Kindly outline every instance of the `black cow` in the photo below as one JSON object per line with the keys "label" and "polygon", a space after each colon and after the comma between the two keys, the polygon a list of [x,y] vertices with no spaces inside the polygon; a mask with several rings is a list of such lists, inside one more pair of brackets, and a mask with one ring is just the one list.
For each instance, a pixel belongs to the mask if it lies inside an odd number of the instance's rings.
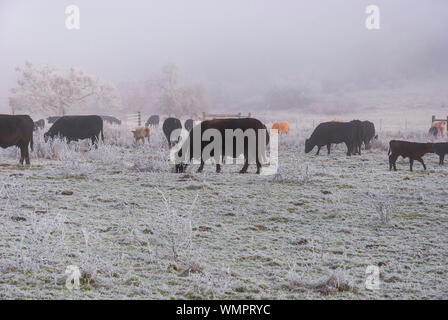
{"label": "black cow", "polygon": [[[204,166],[204,162],[208,160],[208,156],[217,160],[222,159],[226,156],[230,156],[236,158],[243,154],[245,161],[240,173],[246,173],[250,161],[256,159],[257,173],[260,173],[261,166],[260,157],[264,150],[259,150],[263,146],[261,142],[259,145],[259,139],[263,137],[259,134],[259,130],[263,130],[264,136],[266,139],[266,146],[269,142],[269,134],[265,125],[258,120],[253,118],[239,118],[237,119],[223,119],[203,121],[200,125],[195,126],[190,132],[188,138],[184,143],[182,147],[178,152],[180,163],[177,163],[175,167],[176,172],[184,172],[187,165],[184,161],[190,161],[195,158],[200,159],[201,163],[197,171],[202,172]],[[222,150],[212,150],[209,155],[203,154],[204,148],[215,141],[210,141],[209,137],[203,137],[204,133],[211,128],[214,132],[218,131],[220,135]],[[248,136],[242,137],[240,141],[236,141],[236,137],[228,135],[225,131],[229,129],[232,133],[239,129]],[[225,147],[227,142],[233,144],[232,154],[226,154]],[[216,172],[220,172],[221,166],[218,162],[216,165]],[[195,149],[201,147],[200,153],[195,154]],[[253,133],[254,141],[248,138]],[[249,146],[249,143],[254,143],[254,145]],[[195,138],[201,141],[194,141]],[[214,154],[219,151],[221,154]],[[232,138],[232,142],[227,140]],[[238,142],[241,145],[237,146]],[[208,131],[210,134],[212,131]]]}
{"label": "black cow", "polygon": [[184,126],[187,131],[191,131],[191,129],[192,129],[194,125],[194,121],[191,119],[187,119],[184,124]]}
{"label": "black cow", "polygon": [[117,119],[116,117],[110,116],[103,116],[105,115],[101,116],[102,120],[110,124],[122,125],[121,124],[121,120]]}
{"label": "black cow", "polygon": [[47,120],[49,124],[53,124],[61,117],[59,116],[50,116],[46,118],[48,119]]}
{"label": "black cow", "polygon": [[53,138],[59,136],[62,138],[66,138],[68,142],[75,141],[83,139],[91,139],[92,143],[95,144],[98,142],[100,133],[101,133],[101,138],[104,142],[103,129],[103,121],[100,116],[96,115],[86,115],[84,116],[64,116],[57,120],[49,130],[44,136],[45,141],[47,142],[49,138]]}
{"label": "black cow", "polygon": [[375,138],[376,140],[378,137],[379,136],[375,135],[375,127],[373,123],[369,121],[363,121],[362,124],[362,142],[364,143],[366,150],[370,149],[371,147],[371,140]]}
{"label": "black cow", "polygon": [[[165,135],[167,139],[169,146],[169,148],[171,148],[173,143],[174,143],[171,136],[174,130],[178,129],[182,130],[182,125],[180,120],[176,118],[170,117],[165,120],[162,128]],[[180,140],[180,130],[179,132],[179,136],[176,141],[177,144]]]}
{"label": "black cow", "polygon": [[448,155],[448,143],[446,142],[444,143],[434,143],[434,151],[439,157],[439,165],[443,165],[444,163],[444,158],[447,153]]}
{"label": "black cow", "polygon": [[20,148],[21,154],[20,163],[22,166],[25,159],[27,165],[31,164],[30,163],[28,145],[30,146],[31,150],[33,150],[33,137],[34,123],[30,116],[26,115],[5,115],[1,114],[0,117],[0,147],[5,148],[12,146],[16,146]]}
{"label": "black cow", "polygon": [[43,119],[41,119],[35,122],[34,123],[34,131],[38,130],[39,129],[44,129],[45,125],[45,120]]}
{"label": "black cow", "polygon": [[145,124],[145,126],[156,127],[158,127],[160,119],[159,115],[151,115],[148,119]]}
{"label": "black cow", "polygon": [[388,153],[389,157],[389,169],[392,170],[392,166],[396,172],[396,161],[400,155],[404,158],[409,157],[410,159],[410,171],[413,171],[413,164],[414,160],[419,161],[423,166],[426,171],[426,167],[422,158],[426,153],[434,153],[434,143],[420,143],[404,141],[396,140],[391,140],[389,144],[390,146]]}
{"label": "black cow", "polygon": [[309,153],[316,145],[318,148],[316,155],[318,155],[322,146],[327,146],[328,154],[330,154],[331,144],[345,143],[347,147],[347,156],[348,156],[357,151],[361,138],[361,129],[357,119],[350,122],[328,122],[320,123],[315,129],[309,139],[306,139],[305,144],[305,153]]}

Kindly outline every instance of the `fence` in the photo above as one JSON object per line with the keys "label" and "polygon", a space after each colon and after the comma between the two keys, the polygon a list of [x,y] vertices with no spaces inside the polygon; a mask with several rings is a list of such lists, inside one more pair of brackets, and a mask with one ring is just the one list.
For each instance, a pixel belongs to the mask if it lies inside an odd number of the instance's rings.
{"label": "fence", "polygon": [[[237,114],[210,114],[203,112],[203,120],[207,120],[207,118],[217,119],[218,118],[240,118],[242,117],[242,113],[240,112]],[[249,112],[247,117],[251,118],[251,113],[250,114]]]}
{"label": "fence", "polygon": [[141,126],[142,121],[142,116],[140,111],[134,114],[127,114],[126,117],[127,121],[127,125]]}
{"label": "fence", "polygon": [[432,115],[432,121],[431,123],[438,121],[445,121],[448,125],[448,117],[447,115],[446,119],[436,119],[435,115]]}

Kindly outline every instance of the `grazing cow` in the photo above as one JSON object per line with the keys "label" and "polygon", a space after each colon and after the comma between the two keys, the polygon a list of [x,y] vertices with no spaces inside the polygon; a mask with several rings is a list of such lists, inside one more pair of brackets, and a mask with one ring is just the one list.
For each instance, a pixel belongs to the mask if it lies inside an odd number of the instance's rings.
{"label": "grazing cow", "polygon": [[87,115],[83,116],[64,116],[58,119],[48,131],[44,134],[44,138],[47,143],[49,138],[53,138],[59,136],[62,138],[66,138],[68,142],[80,140],[85,139],[91,139],[92,143],[96,145],[99,140],[99,136],[101,132],[101,138],[104,142],[103,129],[103,121],[100,116],[96,115]]}
{"label": "grazing cow", "polygon": [[434,143],[434,151],[439,157],[439,165],[443,165],[444,163],[444,158],[447,153],[448,155],[448,143],[444,142],[446,143]]}
{"label": "grazing cow", "polygon": [[[182,129],[182,124],[180,120],[179,119],[170,117],[165,120],[162,128],[165,135],[168,141],[169,147],[170,148],[172,147],[173,141],[171,138],[172,133],[177,129]],[[180,140],[180,130],[179,132],[179,136],[176,141],[177,144]]]}
{"label": "grazing cow", "polygon": [[34,123],[34,131],[38,130],[39,129],[44,129],[45,125],[45,120],[43,119],[41,119],[35,122]]}
{"label": "grazing cow", "polygon": [[442,137],[446,136],[447,130],[447,122],[445,121],[434,121],[431,126],[430,131],[429,129],[429,134],[434,136],[435,137],[439,136],[440,135]]}
{"label": "grazing cow", "polygon": [[395,172],[396,170],[396,161],[399,156],[402,156],[403,158],[410,157],[410,171],[413,171],[413,163],[415,159],[421,163],[426,171],[426,167],[422,158],[426,153],[434,153],[434,143],[421,143],[411,142],[405,141],[391,140],[389,144],[390,146],[388,153],[389,157],[389,166],[391,171],[394,167]]}
{"label": "grazing cow", "polygon": [[145,124],[145,126],[156,127],[158,127],[160,119],[159,115],[151,115],[148,119]]}
{"label": "grazing cow", "polygon": [[[250,161],[255,159],[257,167],[257,172],[259,175],[261,168],[260,156],[265,151],[258,148],[263,148],[263,143],[259,139],[263,136],[258,132],[263,129],[266,139],[266,145],[269,145],[269,134],[265,125],[258,120],[253,118],[237,118],[235,119],[220,119],[203,121],[200,125],[196,126],[190,131],[189,136],[182,147],[177,153],[182,162],[175,165],[176,172],[184,172],[187,165],[182,161],[189,161],[198,156],[201,162],[197,172],[202,172],[204,166],[204,162],[208,160],[207,155],[203,154],[204,149],[211,143],[216,141],[208,139],[203,136],[205,132],[212,132],[207,130],[212,129],[217,130],[220,134],[222,150],[214,150],[210,152],[210,157],[215,158],[214,152],[221,152],[216,157],[221,156],[223,161],[225,156],[229,156],[236,158],[243,154],[245,161],[240,173],[246,173]],[[232,130],[234,132],[239,129],[248,136],[240,138],[243,140],[235,143],[236,137],[226,134],[226,130]],[[225,153],[225,148],[226,144],[233,143],[233,150],[231,155]],[[195,155],[195,150],[193,144],[196,146],[201,146],[201,154]],[[221,172],[221,166],[218,162],[216,165],[216,172]],[[255,141],[250,139],[251,132],[253,132]],[[198,138],[202,141],[194,141],[194,138]],[[248,146],[250,142],[256,144]],[[190,155],[183,154],[183,151]],[[232,138],[232,142],[227,140]],[[243,144],[237,146],[239,142]],[[200,129],[200,132],[195,131]]]}
{"label": "grazing cow", "polygon": [[48,119],[47,120],[49,124],[53,124],[61,117],[59,116],[50,116],[46,118]]}
{"label": "grazing cow", "polygon": [[187,131],[191,131],[191,129],[192,129],[194,125],[194,121],[191,119],[187,119],[184,124],[184,126]]}
{"label": "grazing cow", "polygon": [[121,120],[117,119],[116,117],[110,116],[103,116],[105,115],[101,116],[102,120],[110,124],[121,125]]}
{"label": "grazing cow", "polygon": [[150,128],[147,126],[143,127],[138,127],[133,131],[132,131],[136,144],[140,139],[143,141],[143,145],[145,142],[145,137],[147,137],[148,143],[149,145],[150,141]]}
{"label": "grazing cow", "polygon": [[21,154],[20,163],[22,166],[25,159],[27,165],[31,164],[30,163],[28,145],[30,146],[31,150],[33,150],[33,135],[34,123],[32,119],[27,115],[6,115],[0,114],[0,147],[5,148],[12,146],[16,146],[20,148]]}
{"label": "grazing cow", "polygon": [[277,129],[279,134],[286,133],[284,134],[288,134],[290,129],[290,125],[288,121],[285,121],[281,122],[275,122],[272,127],[272,129]]}
{"label": "grazing cow", "polygon": [[322,146],[327,146],[328,154],[330,154],[331,144],[345,143],[347,147],[347,156],[350,156],[359,144],[360,136],[360,129],[357,122],[325,122],[318,125],[313,132],[310,138],[305,140],[305,153],[309,153],[316,145],[318,148],[316,155],[318,155]]}

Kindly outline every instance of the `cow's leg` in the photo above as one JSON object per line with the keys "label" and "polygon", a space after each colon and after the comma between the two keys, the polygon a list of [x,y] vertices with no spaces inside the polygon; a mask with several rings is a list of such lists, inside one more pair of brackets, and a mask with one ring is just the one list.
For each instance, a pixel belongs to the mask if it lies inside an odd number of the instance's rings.
{"label": "cow's leg", "polygon": [[423,165],[424,169],[425,170],[426,170],[426,166],[422,158],[420,157],[416,159],[418,161]]}
{"label": "cow's leg", "polygon": [[389,163],[390,169],[391,171],[393,166],[395,172],[396,170],[397,172],[396,165],[396,161],[398,157],[398,156],[392,153],[389,157]]}
{"label": "cow's leg", "polygon": [[411,156],[410,161],[410,171],[413,171],[413,164],[414,160]]}
{"label": "cow's leg", "polygon": [[219,173],[221,172],[221,165],[220,164],[216,164],[216,172]]}
{"label": "cow's leg", "polygon": [[331,148],[331,144],[327,144],[327,147],[328,155],[330,155]]}
{"label": "cow's leg", "polygon": [[96,136],[92,136],[91,138],[92,144],[95,148],[96,150],[98,147],[98,142],[99,138]]}
{"label": "cow's leg", "polygon": [[321,147],[322,146],[318,146],[318,149],[316,155],[320,155],[319,154]]}
{"label": "cow's leg", "polygon": [[346,143],[347,149],[347,156],[351,156],[352,152],[353,152],[352,147],[352,145],[351,144],[346,142],[345,145]]}
{"label": "cow's leg", "polygon": [[442,165],[444,164],[444,158],[445,154],[441,154],[439,157],[439,164]]}
{"label": "cow's leg", "polygon": [[23,145],[20,145],[19,147],[21,152],[20,162],[19,160],[20,165],[23,165],[24,160],[25,156],[25,149]]}
{"label": "cow's leg", "polygon": [[248,159],[249,158],[245,157],[245,162],[242,169],[241,168],[240,173],[246,173],[248,168]]}
{"label": "cow's leg", "polygon": [[261,173],[261,168],[262,166],[260,160],[259,162],[258,155],[256,161],[257,169],[256,173],[259,174]]}
{"label": "cow's leg", "polygon": [[30,165],[30,161],[29,154],[28,143],[25,147],[25,160],[27,165]]}
{"label": "cow's leg", "polygon": [[203,171],[204,163],[204,162],[201,158],[201,162],[199,167],[197,171],[199,173],[201,173]]}

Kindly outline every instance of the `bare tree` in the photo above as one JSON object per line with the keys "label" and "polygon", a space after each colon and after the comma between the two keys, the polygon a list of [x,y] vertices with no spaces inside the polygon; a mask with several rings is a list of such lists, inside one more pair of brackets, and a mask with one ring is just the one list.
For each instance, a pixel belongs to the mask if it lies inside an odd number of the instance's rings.
{"label": "bare tree", "polygon": [[181,85],[180,82],[179,70],[177,66],[173,64],[165,66],[162,70],[161,78],[158,80],[159,96],[158,102],[160,111],[167,114],[182,115],[189,115],[199,113],[208,109],[209,102],[208,101],[206,91],[204,87],[200,85]]}
{"label": "bare tree", "polygon": [[116,89],[113,85],[104,82],[98,78],[84,73],[82,70],[71,68],[68,73],[64,73],[53,67],[46,65],[39,67],[35,67],[31,62],[26,62],[23,68],[18,67],[16,70],[20,75],[18,82],[18,87],[11,89],[9,99],[9,103],[12,113],[23,112],[27,112],[64,115],[68,112],[75,113],[88,111],[91,107],[107,108],[107,110],[120,110],[121,106],[121,102]]}

